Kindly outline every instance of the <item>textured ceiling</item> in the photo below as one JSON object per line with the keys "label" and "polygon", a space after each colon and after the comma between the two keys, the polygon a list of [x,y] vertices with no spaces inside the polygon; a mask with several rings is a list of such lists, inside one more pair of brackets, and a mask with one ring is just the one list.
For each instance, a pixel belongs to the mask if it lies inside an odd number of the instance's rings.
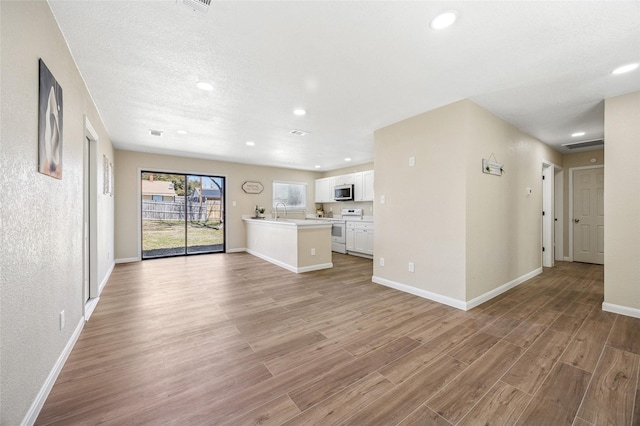
{"label": "textured ceiling", "polygon": [[[610,74],[615,67],[640,60],[640,1],[554,1],[443,2],[373,1],[214,1],[207,13],[196,12],[177,1],[50,1],[50,5],[116,148],[309,170],[329,170],[348,166],[343,159],[350,156],[353,164],[373,161],[373,131],[379,128],[466,97],[562,152],[561,144],[603,138],[603,99],[640,89],[640,70],[617,76]],[[429,27],[429,20],[444,10],[457,10],[458,19],[454,26],[437,32]],[[199,80],[210,81],[214,88],[209,93],[195,88]],[[306,136],[289,135],[292,128],[309,132]],[[151,128],[164,131],[163,137],[148,135]],[[587,132],[580,140],[569,136],[577,130]],[[291,112],[303,107],[308,113],[300,118]]]}

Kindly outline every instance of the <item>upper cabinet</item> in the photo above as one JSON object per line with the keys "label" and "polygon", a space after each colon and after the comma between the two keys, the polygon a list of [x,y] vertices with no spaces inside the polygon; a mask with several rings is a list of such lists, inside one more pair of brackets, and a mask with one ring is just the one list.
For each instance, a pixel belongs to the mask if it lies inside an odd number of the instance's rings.
{"label": "upper cabinet", "polygon": [[360,172],[353,174],[355,179],[354,192],[354,201],[374,201],[374,173],[373,169],[368,171]]}
{"label": "upper cabinet", "polygon": [[334,180],[332,176],[328,178],[316,179],[315,182],[315,202],[318,203],[334,202],[334,197],[333,199],[334,191]]}
{"label": "upper cabinet", "polygon": [[315,179],[315,202],[319,203],[334,202],[334,187],[341,185],[354,185],[354,201],[374,201],[374,170],[367,171],[319,179]]}
{"label": "upper cabinet", "polygon": [[334,182],[334,186],[345,185],[355,185],[355,174],[349,174],[345,175],[342,175],[333,177]]}

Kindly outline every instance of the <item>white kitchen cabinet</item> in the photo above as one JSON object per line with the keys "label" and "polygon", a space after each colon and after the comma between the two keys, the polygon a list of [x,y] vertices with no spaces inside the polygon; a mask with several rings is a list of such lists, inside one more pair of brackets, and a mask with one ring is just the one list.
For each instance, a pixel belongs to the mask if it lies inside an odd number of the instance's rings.
{"label": "white kitchen cabinet", "polygon": [[355,179],[354,190],[354,201],[374,201],[374,173],[373,169],[368,171],[353,173]]}
{"label": "white kitchen cabinet", "polygon": [[359,172],[331,177],[315,179],[315,202],[319,203],[334,202],[334,187],[341,185],[354,185],[354,201],[374,201],[374,170]]}
{"label": "white kitchen cabinet", "polygon": [[333,177],[334,186],[345,185],[355,185],[355,174],[351,173],[352,174],[341,175]]}
{"label": "white kitchen cabinet", "polygon": [[348,252],[360,253],[373,256],[374,225],[372,222],[355,222],[351,221],[346,224],[347,231],[346,234],[346,248]]}
{"label": "white kitchen cabinet", "polygon": [[318,203],[334,202],[333,196],[334,190],[334,180],[332,176],[328,178],[316,179],[315,182],[315,202]]}
{"label": "white kitchen cabinet", "polygon": [[355,242],[355,231],[353,226],[350,221],[346,226],[346,250],[348,251],[352,251],[354,250]]}

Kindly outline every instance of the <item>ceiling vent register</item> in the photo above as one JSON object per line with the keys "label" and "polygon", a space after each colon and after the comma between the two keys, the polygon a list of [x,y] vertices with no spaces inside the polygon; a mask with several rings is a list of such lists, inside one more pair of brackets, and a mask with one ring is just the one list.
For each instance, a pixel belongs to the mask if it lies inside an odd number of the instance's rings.
{"label": "ceiling vent register", "polygon": [[562,146],[568,149],[576,149],[581,148],[594,147],[603,146],[604,144],[604,140],[600,139],[596,140],[595,140],[579,142],[563,144]]}
{"label": "ceiling vent register", "polygon": [[194,10],[195,11],[199,11],[205,13],[207,12],[211,4],[212,0],[182,0],[182,3],[186,6]]}

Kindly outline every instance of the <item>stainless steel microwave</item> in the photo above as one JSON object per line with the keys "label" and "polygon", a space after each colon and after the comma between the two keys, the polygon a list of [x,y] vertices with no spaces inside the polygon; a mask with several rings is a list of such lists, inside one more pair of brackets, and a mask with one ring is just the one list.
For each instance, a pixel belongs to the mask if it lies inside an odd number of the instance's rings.
{"label": "stainless steel microwave", "polygon": [[353,193],[354,185],[348,184],[350,185],[340,185],[334,187],[334,201],[348,201],[353,200]]}

